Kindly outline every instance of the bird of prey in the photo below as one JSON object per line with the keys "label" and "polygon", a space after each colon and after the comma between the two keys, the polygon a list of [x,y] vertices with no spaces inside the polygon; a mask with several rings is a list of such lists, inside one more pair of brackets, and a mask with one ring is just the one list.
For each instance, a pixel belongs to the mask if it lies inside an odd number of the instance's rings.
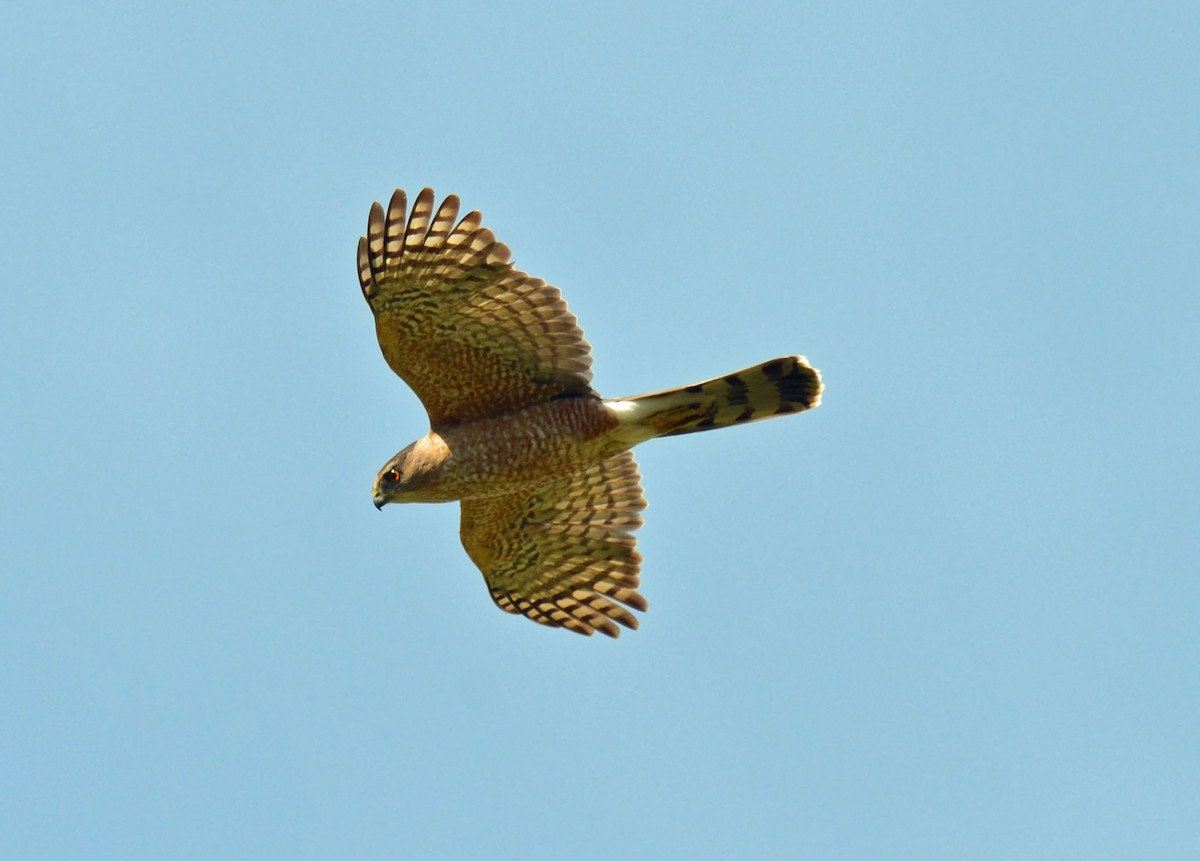
{"label": "bird of prey", "polygon": [[557,289],[513,267],[508,250],[473,211],[459,219],[459,198],[451,195],[435,208],[434,191],[425,187],[408,208],[406,193],[397,189],[386,208],[374,203],[356,256],[361,287],[374,316],[379,345],[388,364],[415,392],[428,412],[430,431],[391,458],[378,473],[373,488],[375,507],[394,502],[461,502],[460,538],[469,556],[482,572],[492,598],[500,608],[548,626],[618,637],[620,625],[636,630],[639,621],[629,610],[646,611],[647,603],[638,591],[641,559],[632,534],[641,524],[645,501],[631,448],[652,438],[703,431],[808,410],[821,402],[822,377],[802,356],[788,356],[694,385],[621,399],[603,399],[591,386],[591,349]]}

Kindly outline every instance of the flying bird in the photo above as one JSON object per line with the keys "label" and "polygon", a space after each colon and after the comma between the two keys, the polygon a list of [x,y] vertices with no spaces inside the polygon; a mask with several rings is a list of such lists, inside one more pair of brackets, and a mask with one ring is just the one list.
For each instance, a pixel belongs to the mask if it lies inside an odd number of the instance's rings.
{"label": "flying bird", "polygon": [[459,219],[460,198],[451,194],[435,210],[433,190],[424,188],[409,207],[405,192],[396,190],[386,209],[374,202],[356,254],[360,287],[374,315],[378,340],[386,362],[415,392],[428,412],[430,431],[391,458],[378,473],[373,488],[375,506],[404,502],[461,502],[460,538],[468,556],[482,572],[493,601],[503,610],[586,635],[598,632],[617,638],[620,625],[636,630],[639,622],[630,610],[645,611],[648,604],[638,591],[641,559],[634,536],[646,504],[631,448],[649,439],[708,430],[811,409],[819,404],[823,387],[820,374],[801,356],[786,356],[694,385],[621,399],[604,399],[591,387],[591,349],[558,289],[513,267],[508,247],[497,241],[476,210]]}

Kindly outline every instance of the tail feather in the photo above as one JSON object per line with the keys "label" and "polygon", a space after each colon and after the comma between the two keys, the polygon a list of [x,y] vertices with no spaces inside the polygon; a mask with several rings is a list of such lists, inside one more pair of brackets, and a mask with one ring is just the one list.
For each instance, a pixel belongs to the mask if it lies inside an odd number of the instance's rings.
{"label": "tail feather", "polygon": [[681,388],[643,395],[619,402],[623,421],[643,428],[653,436],[668,436],[703,431],[811,409],[820,403],[823,386],[819,372],[808,364],[803,356],[779,358],[721,377]]}

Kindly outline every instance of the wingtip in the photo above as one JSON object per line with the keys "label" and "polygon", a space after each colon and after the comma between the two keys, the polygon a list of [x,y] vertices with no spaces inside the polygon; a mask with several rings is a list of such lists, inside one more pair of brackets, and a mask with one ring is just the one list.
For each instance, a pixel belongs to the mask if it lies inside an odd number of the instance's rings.
{"label": "wingtip", "polygon": [[357,252],[357,264],[360,286],[365,298],[370,299],[374,293],[374,281],[371,266],[367,238],[364,236],[359,238]]}

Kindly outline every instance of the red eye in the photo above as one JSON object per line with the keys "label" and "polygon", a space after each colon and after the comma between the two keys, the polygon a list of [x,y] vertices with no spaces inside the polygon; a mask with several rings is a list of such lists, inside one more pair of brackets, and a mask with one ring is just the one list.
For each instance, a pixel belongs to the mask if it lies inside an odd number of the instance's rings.
{"label": "red eye", "polygon": [[387,472],[387,477],[391,482],[398,483],[400,480],[400,473],[398,469],[393,468]]}

